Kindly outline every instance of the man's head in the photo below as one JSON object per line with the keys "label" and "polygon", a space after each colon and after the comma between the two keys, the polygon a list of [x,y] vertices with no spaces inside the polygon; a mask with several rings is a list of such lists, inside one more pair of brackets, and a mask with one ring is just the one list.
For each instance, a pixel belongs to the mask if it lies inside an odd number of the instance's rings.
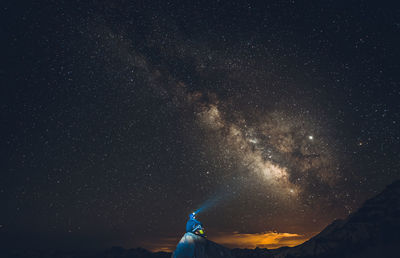
{"label": "man's head", "polygon": [[197,213],[193,212],[189,215],[190,219],[195,219],[196,214]]}

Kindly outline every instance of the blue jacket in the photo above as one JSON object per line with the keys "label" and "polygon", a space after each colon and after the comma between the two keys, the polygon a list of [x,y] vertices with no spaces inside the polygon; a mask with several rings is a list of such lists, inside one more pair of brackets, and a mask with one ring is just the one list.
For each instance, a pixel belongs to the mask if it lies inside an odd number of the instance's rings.
{"label": "blue jacket", "polygon": [[191,218],[187,221],[186,228],[186,232],[190,232],[194,233],[193,231],[196,227],[200,225],[201,228],[203,228],[202,223],[197,220],[193,218]]}

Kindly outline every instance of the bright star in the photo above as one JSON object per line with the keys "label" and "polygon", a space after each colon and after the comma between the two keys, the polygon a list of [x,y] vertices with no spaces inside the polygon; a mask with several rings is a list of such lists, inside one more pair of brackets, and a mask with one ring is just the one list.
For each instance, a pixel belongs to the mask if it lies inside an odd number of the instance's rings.
{"label": "bright star", "polygon": [[257,139],[253,138],[255,139],[251,139],[248,141],[254,144],[256,144],[258,142]]}

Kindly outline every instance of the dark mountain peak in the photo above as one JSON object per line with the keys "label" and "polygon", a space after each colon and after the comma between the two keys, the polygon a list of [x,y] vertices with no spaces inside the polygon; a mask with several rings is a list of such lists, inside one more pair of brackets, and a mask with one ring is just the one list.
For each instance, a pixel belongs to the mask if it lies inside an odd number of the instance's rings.
{"label": "dark mountain peak", "polygon": [[358,211],[350,215],[348,219],[349,223],[363,222],[378,223],[393,218],[399,218],[400,206],[400,180],[398,180],[386,187],[383,192],[372,198],[367,200]]}
{"label": "dark mountain peak", "polygon": [[365,202],[360,209],[353,213],[346,220],[336,220],[317,235],[301,245],[291,248],[275,250],[274,257],[399,257],[396,248],[400,243],[400,236],[398,233],[400,229],[400,180],[398,180],[385,188],[383,192]]}

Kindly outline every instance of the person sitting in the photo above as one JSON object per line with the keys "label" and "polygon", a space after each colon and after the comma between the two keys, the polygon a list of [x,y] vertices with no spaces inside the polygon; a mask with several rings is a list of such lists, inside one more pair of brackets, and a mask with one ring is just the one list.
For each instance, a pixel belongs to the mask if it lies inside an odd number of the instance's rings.
{"label": "person sitting", "polygon": [[195,234],[202,236],[204,236],[204,231],[202,223],[200,221],[196,220],[196,213],[194,212],[189,215],[189,219],[186,224],[186,232],[194,233]]}

